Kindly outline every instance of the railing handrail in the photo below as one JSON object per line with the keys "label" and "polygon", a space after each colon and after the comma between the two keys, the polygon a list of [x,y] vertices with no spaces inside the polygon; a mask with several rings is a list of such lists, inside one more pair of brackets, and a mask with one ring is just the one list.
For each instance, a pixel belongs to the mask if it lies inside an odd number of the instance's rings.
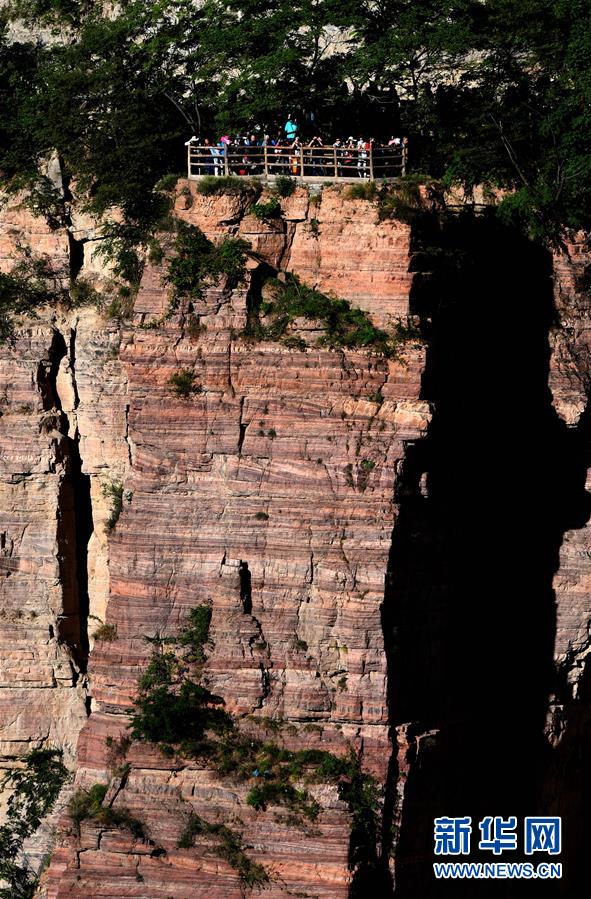
{"label": "railing handrail", "polygon": [[200,144],[190,141],[187,145],[188,151],[188,176],[193,179],[210,175],[252,175],[271,179],[284,173],[305,180],[382,180],[400,177],[406,173],[407,149],[405,145],[371,145],[367,147],[327,144],[252,144],[248,145],[222,144]]}

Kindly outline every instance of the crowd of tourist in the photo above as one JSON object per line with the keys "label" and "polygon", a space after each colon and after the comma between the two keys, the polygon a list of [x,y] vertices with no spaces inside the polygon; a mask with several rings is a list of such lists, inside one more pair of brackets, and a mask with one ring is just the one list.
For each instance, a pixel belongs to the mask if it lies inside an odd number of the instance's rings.
{"label": "crowd of tourist", "polygon": [[191,155],[192,174],[222,175],[226,172],[241,175],[255,175],[266,171],[271,174],[301,175],[322,177],[326,176],[370,178],[373,170],[374,177],[386,177],[400,173],[407,150],[407,138],[393,136],[381,141],[361,136],[336,139],[330,142],[317,134],[308,139],[300,138],[298,122],[289,115],[283,128],[274,135],[264,133],[257,127],[252,132],[233,136],[223,135],[216,141],[206,138],[192,137],[186,144],[197,148]]}

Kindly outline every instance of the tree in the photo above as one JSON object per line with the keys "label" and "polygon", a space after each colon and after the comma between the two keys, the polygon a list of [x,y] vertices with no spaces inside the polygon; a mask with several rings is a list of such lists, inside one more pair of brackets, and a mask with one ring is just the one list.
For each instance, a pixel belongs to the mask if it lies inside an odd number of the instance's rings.
{"label": "tree", "polygon": [[124,209],[124,221],[118,240],[129,243],[143,239],[162,213],[162,197],[152,189],[164,173],[184,168],[183,142],[192,133],[219,137],[220,130],[280,128],[288,112],[298,115],[305,132],[382,134],[404,131],[411,140],[411,168],[469,186],[486,182],[509,190],[501,213],[539,236],[557,239],[562,227],[588,227],[590,218],[589,126],[591,83],[591,0],[349,0],[195,0],[125,0],[107,18],[100,4],[82,0],[38,0],[15,5],[62,27],[51,44],[10,44],[0,40],[0,170],[6,178],[35,176],[47,155],[57,148],[67,183],[73,180],[93,211],[104,215],[113,205]]}

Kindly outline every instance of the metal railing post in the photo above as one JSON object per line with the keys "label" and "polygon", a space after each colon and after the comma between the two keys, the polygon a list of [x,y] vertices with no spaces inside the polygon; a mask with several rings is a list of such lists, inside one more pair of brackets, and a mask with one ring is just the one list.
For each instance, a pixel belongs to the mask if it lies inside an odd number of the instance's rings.
{"label": "metal railing post", "polygon": [[369,150],[369,174],[370,180],[374,180],[373,156],[373,144],[370,143]]}
{"label": "metal railing post", "polygon": [[224,173],[226,177],[229,176],[229,168],[228,149],[228,145],[225,143],[223,152],[224,164]]}
{"label": "metal railing post", "polygon": [[192,173],[191,168],[191,144],[190,141],[188,145],[187,162],[188,174],[188,178],[190,178]]}
{"label": "metal railing post", "polygon": [[338,178],[338,174],[337,155],[337,151],[336,147],[333,148],[334,162],[334,175],[335,179]]}
{"label": "metal railing post", "polygon": [[264,146],[264,173],[266,178],[268,178],[269,174],[268,165],[268,149],[266,143]]}
{"label": "metal railing post", "polygon": [[406,173],[407,155],[407,146],[403,144],[402,150],[401,165],[401,174],[403,177]]}
{"label": "metal railing post", "polygon": [[304,151],[303,146],[300,146],[300,175],[303,179],[304,175]]}

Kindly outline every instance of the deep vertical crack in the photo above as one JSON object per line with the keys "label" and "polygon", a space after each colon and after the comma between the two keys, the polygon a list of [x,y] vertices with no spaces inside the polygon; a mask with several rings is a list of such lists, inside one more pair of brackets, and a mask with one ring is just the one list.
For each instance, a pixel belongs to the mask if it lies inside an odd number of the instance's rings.
{"label": "deep vertical crack", "polygon": [[62,595],[62,606],[57,625],[57,639],[68,646],[78,670],[86,673],[89,646],[88,635],[89,595],[88,590],[88,545],[93,529],[90,476],[83,473],[80,451],[80,436],[76,425],[71,435],[69,418],[62,410],[62,401],[58,391],[57,378],[62,360],[67,357],[72,384],[75,409],[79,401],[75,375],[76,353],[76,330],[71,329],[68,345],[61,333],[55,328],[47,358],[38,366],[37,381],[44,411],[59,411],[58,426],[62,436],[57,451],[63,465],[63,473],[58,490],[56,545]]}

